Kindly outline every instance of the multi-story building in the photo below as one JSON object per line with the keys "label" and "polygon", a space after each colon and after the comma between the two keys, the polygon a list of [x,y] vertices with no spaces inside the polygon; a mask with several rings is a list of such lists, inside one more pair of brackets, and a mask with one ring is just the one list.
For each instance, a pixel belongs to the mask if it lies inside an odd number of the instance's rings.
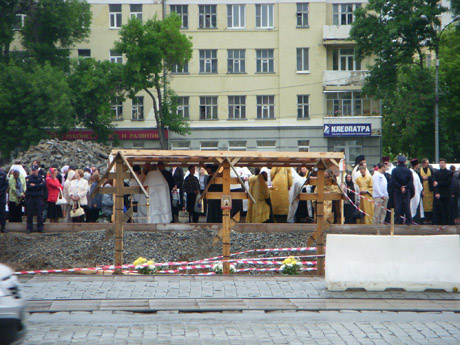
{"label": "multi-story building", "polygon": [[[347,40],[353,19],[353,10],[366,4],[360,0],[316,0],[312,1],[274,0],[222,0],[218,1],[200,0],[134,0],[89,0],[93,14],[92,32],[88,42],[75,46],[75,56],[109,59],[115,63],[123,63],[124,57],[113,49],[120,28],[132,16],[145,20],[174,11],[182,17],[182,32],[192,38],[194,55],[184,68],[169,72],[170,85],[180,97],[179,111],[190,124],[191,134],[183,137],[171,132],[168,139],[170,149],[288,151],[333,151],[344,150],[349,161],[359,154],[365,154],[369,162],[378,162],[381,151],[381,127],[380,102],[366,97],[361,90],[369,61],[355,61],[353,41]],[[153,130],[155,126],[151,100],[146,94],[140,93],[136,97],[113,105],[114,121],[120,131]],[[155,148],[160,146],[155,139],[139,140],[132,136],[125,136],[128,140],[120,140],[124,148]]]}

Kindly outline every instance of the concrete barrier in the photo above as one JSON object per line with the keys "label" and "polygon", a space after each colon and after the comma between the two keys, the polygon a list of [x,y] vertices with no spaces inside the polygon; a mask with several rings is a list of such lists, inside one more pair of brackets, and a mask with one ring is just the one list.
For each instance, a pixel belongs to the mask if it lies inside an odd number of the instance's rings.
{"label": "concrete barrier", "polygon": [[406,236],[347,235],[328,234],[326,242],[326,270],[325,275],[327,289],[334,291],[343,291],[350,288],[363,288],[369,291],[382,291],[389,288],[399,288],[408,291],[423,291],[427,289],[442,289],[449,292],[460,289],[460,235]]}

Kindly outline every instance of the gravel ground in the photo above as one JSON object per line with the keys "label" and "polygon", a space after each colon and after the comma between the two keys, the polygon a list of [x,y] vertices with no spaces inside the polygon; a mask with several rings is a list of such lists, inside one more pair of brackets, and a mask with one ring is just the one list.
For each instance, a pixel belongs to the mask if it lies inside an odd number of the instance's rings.
{"label": "gravel ground", "polygon": [[[33,234],[15,233],[0,234],[0,261],[17,270],[56,269],[64,268],[91,267],[98,265],[108,265],[114,263],[114,239],[108,231],[85,231],[75,233]],[[131,263],[140,256],[160,262],[169,261],[189,261],[202,259],[223,254],[221,244],[212,245],[212,241],[215,231],[206,230],[182,232],[175,231],[165,232],[124,232],[124,263]],[[252,249],[283,247],[296,247],[305,246],[307,238],[305,234],[300,232],[286,233],[247,233],[243,234],[231,231],[231,253]],[[277,256],[281,253],[274,252],[269,255]],[[252,252],[249,257],[257,257]],[[268,256],[265,253],[259,256]]]}

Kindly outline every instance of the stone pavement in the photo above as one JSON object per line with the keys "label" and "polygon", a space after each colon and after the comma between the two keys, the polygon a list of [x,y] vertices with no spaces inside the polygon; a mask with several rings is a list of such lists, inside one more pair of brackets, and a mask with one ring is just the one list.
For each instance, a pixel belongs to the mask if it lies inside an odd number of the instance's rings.
{"label": "stone pavement", "polygon": [[390,298],[415,299],[433,299],[460,300],[460,293],[434,292],[413,292],[395,291],[375,292],[357,291],[331,292],[326,289],[324,278],[318,277],[294,276],[255,276],[249,275],[231,276],[89,276],[47,275],[43,274],[31,277],[20,276],[24,294],[26,299],[120,299],[139,298],[150,299],[173,298],[367,298],[385,299]]}

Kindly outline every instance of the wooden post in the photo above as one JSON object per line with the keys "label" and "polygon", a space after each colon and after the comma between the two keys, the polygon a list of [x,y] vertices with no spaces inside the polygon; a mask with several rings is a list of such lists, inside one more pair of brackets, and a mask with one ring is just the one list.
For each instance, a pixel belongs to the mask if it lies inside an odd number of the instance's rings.
{"label": "wooden post", "polygon": [[394,237],[394,224],[395,226],[394,221],[394,209],[391,209],[391,232],[390,232],[392,237],[393,235]]}
{"label": "wooden post", "polygon": [[[123,263],[123,225],[124,221],[123,219],[124,203],[123,186],[124,188],[123,179],[124,164],[122,158],[117,155],[116,168],[116,188],[115,211],[115,266],[121,266]],[[114,274],[121,274],[122,272],[121,268],[116,268]]]}
{"label": "wooden post", "polygon": [[317,166],[318,167],[317,176],[317,182],[316,191],[318,195],[316,206],[317,222],[317,232],[318,234],[316,239],[317,247],[318,260],[317,261],[317,269],[318,275],[324,275],[324,262],[325,264],[324,255],[325,254],[324,247],[324,235],[323,231],[324,225],[324,194],[325,180],[324,175],[326,167],[322,161],[320,160]]}
{"label": "wooden post", "polygon": [[[230,260],[230,209],[223,209],[222,226],[222,236],[223,258],[225,260]],[[232,194],[230,192],[230,164],[226,159],[223,163],[223,181],[222,186],[223,194],[226,195]],[[223,268],[223,274],[227,275],[230,273],[228,261],[224,261]]]}

